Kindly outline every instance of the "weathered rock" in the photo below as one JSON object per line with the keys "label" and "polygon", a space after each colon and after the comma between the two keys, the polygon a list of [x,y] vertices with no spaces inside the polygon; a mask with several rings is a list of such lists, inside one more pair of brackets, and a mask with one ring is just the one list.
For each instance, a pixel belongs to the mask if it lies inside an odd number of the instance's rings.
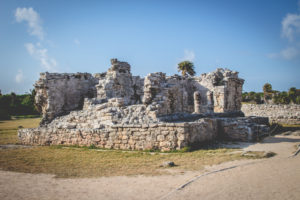
{"label": "weathered rock", "polygon": [[225,139],[227,139],[235,141],[243,141],[245,142],[249,141],[251,142],[258,141],[263,137],[267,136],[269,132],[269,129],[268,118],[262,117],[238,117],[236,118],[218,118],[220,119],[219,126],[219,137]]}
{"label": "weathered rock", "polygon": [[96,92],[95,83],[98,81],[90,74],[86,73],[66,74],[50,73],[46,72],[40,74],[40,78],[35,84],[35,92],[36,90],[35,102],[39,111],[43,113],[43,117],[42,124],[47,123],[54,119],[56,117],[60,115],[66,114],[73,110],[82,108],[84,98],[87,97],[91,98],[95,96]]}
{"label": "weathered rock", "polygon": [[171,167],[175,166],[175,163],[172,161],[167,161],[163,162],[160,166],[161,167]]}
{"label": "weathered rock", "polygon": [[290,104],[292,105],[285,105],[265,104],[243,104],[241,109],[245,114],[247,116],[256,116],[269,117],[270,121],[270,123],[293,124],[300,124],[300,105]]}
{"label": "weathered rock", "polygon": [[222,69],[218,69],[214,72],[197,77],[167,76],[162,72],[149,74],[143,79],[137,76],[132,76],[129,64],[112,59],[110,69],[105,73],[91,75],[86,73],[68,74],[57,74],[43,73],[35,85],[37,93],[36,102],[43,115],[43,126],[33,129],[22,129],[18,131],[19,138],[23,144],[35,144],[46,145],[50,144],[81,145],[93,145],[103,148],[126,149],[159,149],[164,151],[182,148],[194,144],[213,140],[220,136],[225,136],[229,139],[247,141],[253,141],[255,137],[267,131],[266,125],[268,122],[261,123],[259,118],[240,118],[241,96],[243,80],[238,78],[238,73]]}

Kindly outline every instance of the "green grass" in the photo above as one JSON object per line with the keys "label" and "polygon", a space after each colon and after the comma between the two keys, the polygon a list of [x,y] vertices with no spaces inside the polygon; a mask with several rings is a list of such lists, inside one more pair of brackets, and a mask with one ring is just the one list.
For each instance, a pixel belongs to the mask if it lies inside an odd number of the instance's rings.
{"label": "green grass", "polygon": [[27,119],[18,119],[10,120],[0,121],[0,145],[3,144],[17,144],[18,142],[17,131],[19,127],[30,128],[36,127],[39,125],[40,119],[41,118],[29,118]]}
{"label": "green grass", "polygon": [[[80,147],[76,146],[36,146],[32,148],[16,149],[0,149],[0,169],[19,172],[34,173],[42,173],[53,174],[57,177],[91,177],[110,176],[133,175],[157,175],[171,173],[160,166],[164,161],[173,161],[177,165],[171,169],[184,170],[202,170],[204,166],[218,164],[223,162],[241,159],[248,159],[240,153],[233,153],[234,149],[217,148],[211,149],[202,149],[191,151],[187,148],[181,151],[175,151],[167,153],[140,151],[132,151],[110,150],[99,149],[94,146],[84,147]],[[17,136],[17,129],[20,125],[26,128],[35,127],[39,124],[39,119],[24,119],[20,120],[0,121],[0,144],[14,144],[18,143]],[[264,157],[258,154],[249,159]]]}

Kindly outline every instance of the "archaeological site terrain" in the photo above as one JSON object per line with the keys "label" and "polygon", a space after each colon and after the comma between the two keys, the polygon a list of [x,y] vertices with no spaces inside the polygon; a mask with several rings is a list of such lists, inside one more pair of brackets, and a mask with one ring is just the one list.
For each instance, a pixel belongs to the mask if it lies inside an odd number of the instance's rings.
{"label": "archaeological site terrain", "polygon": [[193,145],[198,145],[218,139],[237,141],[255,141],[267,134],[269,130],[268,117],[249,116],[245,117],[241,109],[242,89],[244,80],[238,77],[238,72],[220,68],[213,72],[195,76],[181,76],[177,75],[169,76],[162,72],[150,73],[144,78],[131,75],[131,66],[127,63],[112,59],[111,66],[107,72],[92,75],[88,73],[41,73],[40,78],[35,84],[36,95],[35,99],[38,110],[44,114],[39,128],[20,129],[17,133],[22,144],[41,145],[75,145],[86,146],[93,145],[100,148],[117,149],[142,150],[152,149],[165,151],[176,150]]}

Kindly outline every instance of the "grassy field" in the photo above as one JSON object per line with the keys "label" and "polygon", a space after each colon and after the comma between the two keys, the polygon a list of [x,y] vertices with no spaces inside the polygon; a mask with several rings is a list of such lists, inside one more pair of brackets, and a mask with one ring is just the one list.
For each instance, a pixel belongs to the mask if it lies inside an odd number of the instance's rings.
{"label": "grassy field", "polygon": [[18,143],[18,139],[17,134],[18,127],[29,128],[37,127],[39,125],[40,119],[41,118],[27,118],[23,119],[18,119],[10,120],[0,121],[0,145],[3,144],[16,144]]}
{"label": "grassy field", "polygon": [[[172,161],[177,165],[172,168],[179,172],[182,170],[197,170],[201,169],[206,165],[218,164],[227,161],[248,158],[238,153],[232,153],[235,149],[202,149],[190,152],[178,152],[168,153],[133,151],[107,150],[74,147],[52,146],[37,146],[39,147],[14,149],[0,149],[0,169],[5,170],[30,173],[43,173],[54,174],[58,177],[91,177],[108,176],[131,175],[156,175],[169,173],[169,171],[159,165],[166,161]],[[18,119],[20,120],[0,121],[0,138],[1,144],[17,144],[17,130],[20,125],[25,128],[38,126],[39,119]],[[262,153],[256,153],[253,158],[262,158]]]}

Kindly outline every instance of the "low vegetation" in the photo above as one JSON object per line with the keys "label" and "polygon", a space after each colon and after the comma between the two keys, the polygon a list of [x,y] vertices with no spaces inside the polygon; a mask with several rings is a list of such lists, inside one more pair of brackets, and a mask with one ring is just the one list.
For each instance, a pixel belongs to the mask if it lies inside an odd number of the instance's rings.
{"label": "low vegetation", "polygon": [[[176,171],[187,170],[197,170],[201,169],[206,165],[212,165],[221,163],[227,161],[249,158],[263,158],[262,154],[255,154],[255,156],[248,157],[239,153],[233,153],[235,149],[218,148],[206,149],[202,149],[189,152],[181,151],[165,153],[157,152],[133,151],[109,150],[98,149],[94,146],[87,147],[69,146],[37,146],[30,148],[6,149],[0,149],[0,169],[5,170],[30,173],[42,173],[53,174],[57,177],[91,177],[108,176],[131,175],[157,175],[170,173],[170,171],[160,166],[164,161],[173,161],[176,166],[172,168]],[[39,118],[33,119],[18,119],[14,120],[0,121],[0,144],[18,144],[17,131],[18,127],[22,127],[26,128],[38,126]]]}
{"label": "low vegetation", "polygon": [[282,104],[288,104],[292,103],[296,104],[300,104],[300,90],[293,87],[290,88],[289,91],[281,91],[283,92],[277,91],[272,89],[272,85],[268,83],[266,83],[263,87],[263,92],[244,92],[242,95],[242,102],[244,103],[248,103],[261,104],[267,102],[267,103]]}
{"label": "low vegetation", "polygon": [[0,120],[12,119],[11,118],[12,116],[33,115],[39,115],[39,114],[34,105],[35,90],[32,90],[31,93],[19,95],[17,95],[14,93],[2,95],[0,89]]}

